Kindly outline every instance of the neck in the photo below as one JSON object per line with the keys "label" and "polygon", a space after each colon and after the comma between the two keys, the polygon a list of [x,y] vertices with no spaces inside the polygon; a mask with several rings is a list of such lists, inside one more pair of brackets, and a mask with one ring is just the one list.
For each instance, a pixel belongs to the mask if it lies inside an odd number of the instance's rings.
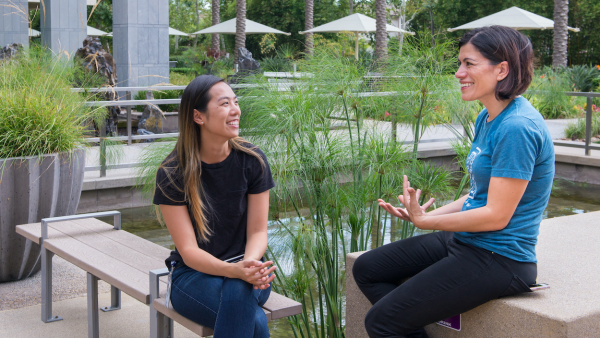
{"label": "neck", "polygon": [[485,98],[480,99],[480,101],[486,108],[488,113],[488,117],[487,122],[489,122],[496,118],[507,106],[512,100],[497,100],[494,94],[492,94]]}
{"label": "neck", "polygon": [[227,139],[217,137],[213,137],[204,132],[201,136],[201,140],[200,153],[202,162],[208,164],[212,164],[221,162],[225,160],[229,155],[231,151],[229,144]]}

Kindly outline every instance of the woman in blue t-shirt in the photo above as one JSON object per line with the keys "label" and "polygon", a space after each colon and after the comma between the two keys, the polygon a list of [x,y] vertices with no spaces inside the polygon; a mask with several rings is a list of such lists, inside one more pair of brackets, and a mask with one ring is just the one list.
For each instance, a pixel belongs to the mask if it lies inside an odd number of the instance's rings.
{"label": "woman in blue t-shirt", "polygon": [[515,30],[500,25],[471,30],[459,42],[459,68],[455,75],[461,85],[462,99],[468,101],[479,100],[485,107],[476,120],[474,140],[467,161],[471,184],[469,193],[456,201],[427,213],[426,209],[433,204],[433,198],[422,206],[418,205],[420,190],[411,189],[408,177],[404,177],[403,193],[398,199],[407,209],[396,208],[380,199],[378,204],[393,215],[411,222],[418,228],[437,232],[394,242],[361,255],[354,264],[353,275],[360,289],[373,305],[364,320],[369,337],[427,337],[424,326],[467,311],[496,298],[531,291],[527,285],[535,284],[537,273],[535,247],[543,212],[549,200],[554,174],[554,150],[552,140],[543,118],[521,94],[527,90],[533,75],[533,52],[529,39]]}

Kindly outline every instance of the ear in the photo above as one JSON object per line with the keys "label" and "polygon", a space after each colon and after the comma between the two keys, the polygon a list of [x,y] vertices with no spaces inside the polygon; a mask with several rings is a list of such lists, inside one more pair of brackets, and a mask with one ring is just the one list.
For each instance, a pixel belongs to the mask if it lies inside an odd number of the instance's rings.
{"label": "ear", "polygon": [[497,76],[497,81],[501,81],[507,77],[509,73],[509,66],[507,61],[502,61],[502,62],[497,65],[496,64]]}
{"label": "ear", "polygon": [[202,113],[195,109],[194,110],[194,116],[193,118],[194,122],[200,125],[202,125],[204,124],[204,120],[202,114]]}

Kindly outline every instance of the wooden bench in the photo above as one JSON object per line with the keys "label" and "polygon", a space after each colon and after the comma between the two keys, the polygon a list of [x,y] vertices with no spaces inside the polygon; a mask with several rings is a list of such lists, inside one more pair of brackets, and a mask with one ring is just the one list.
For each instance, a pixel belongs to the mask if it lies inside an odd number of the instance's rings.
{"label": "wooden bench", "polygon": [[[98,279],[104,280],[111,285],[111,305],[100,309],[104,311],[118,310],[121,306],[120,292],[123,291],[139,301],[150,306],[151,334],[161,337],[172,336],[172,318],[199,335],[211,334],[210,330],[183,318],[171,309],[163,309],[158,305],[160,316],[153,305],[161,303],[158,295],[166,293],[166,277],[159,278],[165,274],[164,259],[170,254],[170,250],[122,230],[120,213],[116,211],[94,213],[43,219],[41,223],[25,224],[16,227],[16,232],[33,242],[41,245],[42,285],[42,321],[46,323],[61,320],[61,316],[52,315],[52,258],[55,254],[87,272],[88,328],[88,337],[99,338]],[[301,313],[301,304],[272,292],[270,297],[264,307],[268,319],[274,319]],[[114,227],[93,217],[114,216]],[[162,326],[163,330],[157,330],[157,318]],[[164,298],[162,302],[164,308]]]}

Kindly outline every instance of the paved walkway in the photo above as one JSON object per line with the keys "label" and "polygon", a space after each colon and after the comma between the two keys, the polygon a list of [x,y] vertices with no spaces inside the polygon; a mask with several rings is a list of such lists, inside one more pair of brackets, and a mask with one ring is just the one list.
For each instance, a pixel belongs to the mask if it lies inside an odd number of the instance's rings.
{"label": "paved walkway", "polygon": [[[101,178],[99,171],[89,171],[85,173],[84,184],[83,190],[89,190],[109,188],[124,186],[131,186],[135,184],[135,169],[116,169],[107,171],[107,177]],[[454,139],[455,135],[448,127],[441,125],[430,127],[426,130],[421,139],[420,150],[430,150],[437,149],[442,150],[451,149],[449,139]],[[121,150],[121,155],[118,163],[136,163],[144,147],[148,146],[148,143],[138,143],[130,146],[118,146]],[[559,120],[545,120],[553,139],[557,139],[564,138],[564,130],[566,125],[577,120],[575,119],[561,119]],[[371,120],[365,120],[365,128],[370,129],[375,129],[382,134],[387,134],[391,133],[391,123]],[[413,133],[410,125],[400,124],[397,130],[398,140],[406,142],[412,141]],[[92,147],[88,149],[86,160],[86,166],[94,166],[99,164],[99,147]],[[565,155],[584,156],[584,149],[564,147],[556,147],[556,152]],[[592,151],[592,157],[600,157],[600,151]],[[464,130],[458,125],[454,127],[460,134]]]}

